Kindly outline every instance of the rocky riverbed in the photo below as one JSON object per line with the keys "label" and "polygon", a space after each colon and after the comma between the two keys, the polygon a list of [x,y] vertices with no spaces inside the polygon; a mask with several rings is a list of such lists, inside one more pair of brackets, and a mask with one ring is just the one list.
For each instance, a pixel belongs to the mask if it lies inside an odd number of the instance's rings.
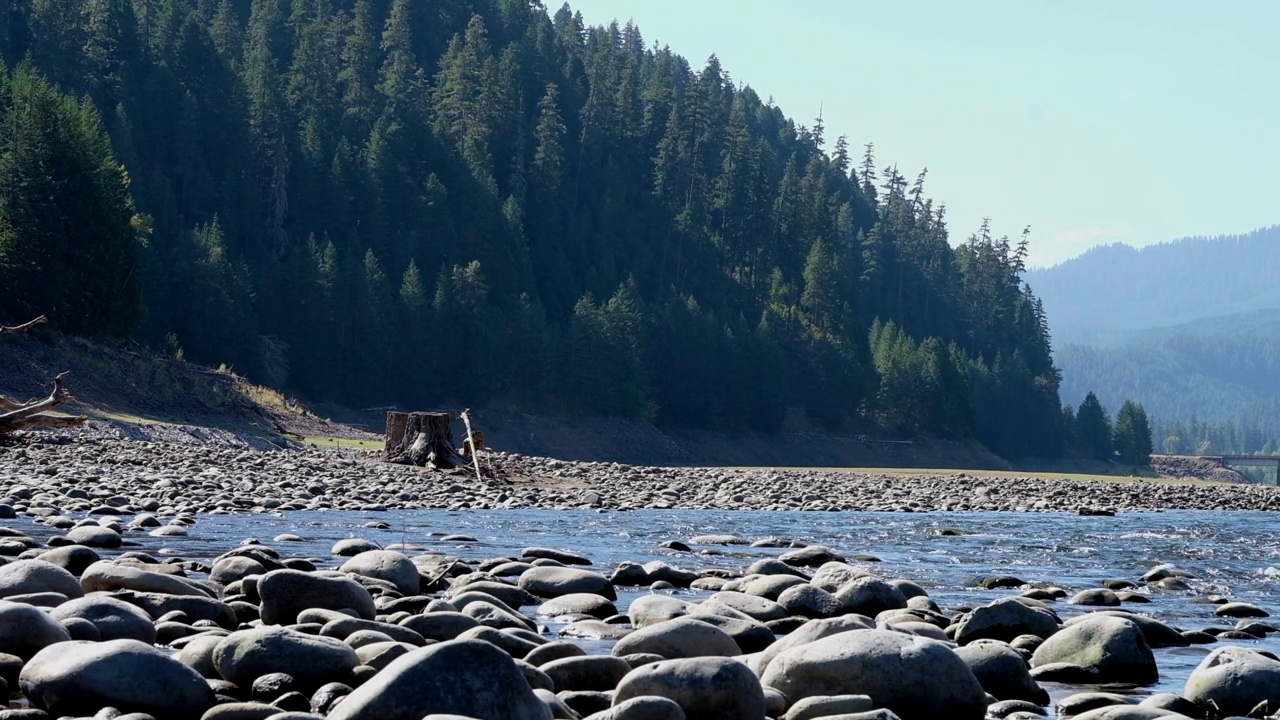
{"label": "rocky riverbed", "polygon": [[[514,544],[515,552],[476,553],[474,538],[455,534],[439,547],[387,542],[388,523],[376,519],[320,549],[291,532],[232,542],[211,551],[183,543],[226,518],[280,518],[412,516],[412,508],[453,508],[460,517],[494,508],[562,508],[572,523],[612,507],[648,517],[649,508],[821,510],[1005,510],[1276,509],[1271,488],[948,476],[928,477],[803,471],[637,468],[492,454],[486,458],[493,479],[380,465],[365,456],[326,451],[262,452],[240,447],[80,438],[77,442],[25,443],[0,448],[0,678],[11,701],[0,718],[455,720],[586,718],[593,720],[891,720],[1068,717],[1091,720],[1263,717],[1280,710],[1280,662],[1269,651],[1266,594],[1240,602],[1220,580],[1206,582],[1194,571],[1167,564],[1094,582],[1003,574],[974,579],[981,595],[960,603],[904,563],[883,570],[877,559],[796,537],[748,537],[724,532],[668,538],[661,546],[670,558],[601,561],[583,546]],[[1175,692],[1152,692],[1168,653],[1208,649]],[[929,530],[937,540],[966,541],[964,528]],[[728,554],[733,547],[771,551],[769,557]],[[1121,518],[1077,518],[1099,524]]]}
{"label": "rocky riverbed", "polygon": [[298,509],[595,507],[617,509],[662,508],[791,510],[962,511],[1059,511],[1112,512],[1171,509],[1224,510],[1280,510],[1280,489],[1267,486],[1108,479],[1088,480],[986,475],[976,472],[948,474],[878,474],[835,470],[636,467],[610,463],[582,463],[496,452],[485,453],[481,480],[470,467],[436,472],[378,462],[374,453],[301,447],[263,451],[260,440],[251,445],[231,435],[204,430],[170,430],[161,442],[129,439],[140,434],[97,428],[81,433],[33,435],[38,441],[0,447],[0,496],[13,486],[55,492],[68,509],[86,510],[95,504],[132,505],[152,511],[164,506],[191,512],[215,512],[260,508],[285,511]]}

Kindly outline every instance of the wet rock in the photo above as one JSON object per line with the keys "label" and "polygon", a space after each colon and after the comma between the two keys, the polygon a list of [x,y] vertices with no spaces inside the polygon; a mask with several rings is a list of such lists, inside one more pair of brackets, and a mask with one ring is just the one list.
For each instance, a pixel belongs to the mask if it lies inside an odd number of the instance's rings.
{"label": "wet rock", "polygon": [[632,669],[627,661],[616,656],[592,656],[570,657],[554,660],[543,665],[539,668],[551,679],[557,691],[613,691],[621,681]]}
{"label": "wet rock", "polygon": [[1100,682],[1119,682],[1143,685],[1155,682],[1159,676],[1154,657],[1139,627],[1130,620],[1111,616],[1096,616],[1065,628],[1046,640],[1034,652],[1031,664],[1033,668],[1056,663],[1066,663],[1084,668],[1095,673]]}
{"label": "wet rock", "polygon": [[1249,603],[1237,602],[1229,602],[1218,606],[1215,610],[1215,615],[1222,617],[1235,617],[1239,618],[1254,617],[1268,617],[1269,613],[1260,607]]}
{"label": "wet rock", "polygon": [[839,696],[812,696],[799,699],[788,710],[781,720],[812,720],[845,714],[866,712],[874,709],[874,703],[868,695],[841,695]]}

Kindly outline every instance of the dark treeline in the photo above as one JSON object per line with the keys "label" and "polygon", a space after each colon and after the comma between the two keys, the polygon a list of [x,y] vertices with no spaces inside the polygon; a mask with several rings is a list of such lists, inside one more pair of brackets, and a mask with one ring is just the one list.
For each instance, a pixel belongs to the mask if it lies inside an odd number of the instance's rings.
{"label": "dark treeline", "polygon": [[7,66],[0,99],[0,317],[46,313],[70,331],[130,337],[318,399],[417,406],[493,401],[639,417],[682,426],[775,429],[791,406],[830,426],[884,427],[893,432],[978,440],[1005,456],[1059,455],[1066,443],[1044,311],[1021,277],[1027,245],[992,236],[985,225],[953,250],[942,207],[925,196],[924,171],[912,181],[843,137],[828,142],[821,119],[800,126],[750,88],[735,83],[714,57],[698,68],[664,47],[648,45],[634,25],[588,28],[568,6],[552,13],[527,0],[15,0],[0,12],[0,53]]}

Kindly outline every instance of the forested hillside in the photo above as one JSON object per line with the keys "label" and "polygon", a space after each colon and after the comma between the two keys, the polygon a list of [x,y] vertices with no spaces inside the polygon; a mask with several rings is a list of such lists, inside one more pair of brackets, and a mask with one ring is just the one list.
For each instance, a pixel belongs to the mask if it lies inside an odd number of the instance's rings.
{"label": "forested hillside", "polygon": [[1102,347],[1066,344],[1054,354],[1063,371],[1063,397],[1095,390],[1104,403],[1114,407],[1124,398],[1138,398],[1156,419],[1156,450],[1172,452],[1235,453],[1275,452],[1280,442],[1280,308],[1266,311],[1216,317],[1179,326],[1144,331],[1120,345]]}
{"label": "forested hillside", "polygon": [[1146,329],[1173,327],[1203,319],[1280,308],[1280,225],[1245,234],[1210,238],[1192,237],[1137,249],[1119,244],[1096,247],[1080,256],[1049,268],[1030,270],[1025,277],[1044,304],[1051,321],[1054,344],[1107,345],[1127,341]]}
{"label": "forested hillside", "polygon": [[648,418],[676,426],[776,429],[787,407],[801,407],[824,424],[881,427],[895,433],[978,439],[1005,456],[1055,455],[1063,450],[1058,385],[1042,305],[1020,279],[1027,247],[978,228],[953,250],[942,205],[927,197],[923,169],[914,179],[843,136],[830,140],[820,118],[800,125],[754,89],[736,84],[715,57],[695,65],[665,47],[648,44],[635,26],[589,27],[567,6],[552,13],[526,0],[10,0],[0,20],[0,215],[0,319],[47,313],[62,330],[128,337],[318,399],[363,405],[390,402],[417,407],[490,401]]}

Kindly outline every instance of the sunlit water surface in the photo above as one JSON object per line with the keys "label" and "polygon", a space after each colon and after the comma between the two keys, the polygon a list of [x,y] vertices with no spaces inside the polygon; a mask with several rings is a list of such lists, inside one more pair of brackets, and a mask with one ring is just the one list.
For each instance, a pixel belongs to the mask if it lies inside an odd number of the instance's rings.
{"label": "sunlit water surface", "polygon": [[[787,550],[734,545],[694,547],[698,554],[678,553],[658,547],[661,541],[712,533],[738,535],[748,540],[779,536],[827,546],[849,557],[872,555],[881,562],[855,563],[885,578],[903,577],[921,584],[944,609],[981,604],[1017,591],[978,589],[975,581],[989,575],[1013,575],[1033,584],[1054,584],[1071,590],[1097,586],[1106,579],[1136,579],[1156,564],[1170,563],[1196,574],[1192,592],[1145,590],[1153,602],[1129,607],[1182,629],[1234,626],[1235,621],[1215,617],[1204,597],[1216,593],[1280,612],[1274,590],[1280,575],[1280,517],[1268,513],[1185,511],[1130,513],[1114,517],[1083,517],[1062,513],[831,513],[694,510],[597,511],[545,510],[339,512],[328,511],[202,516],[186,538],[159,538],[130,534],[144,551],[207,561],[251,537],[275,546],[282,554],[316,558],[328,568],[339,562],[328,554],[335,540],[360,536],[384,544],[405,543],[428,551],[472,559],[517,555],[531,544],[573,550],[589,556],[602,573],[623,560],[643,562],[659,559],[685,569],[722,568],[741,570],[757,559],[779,555]],[[1133,691],[1141,696],[1164,691],[1181,692],[1188,674],[1215,645],[1155,650],[1162,677],[1157,685]],[[1280,653],[1280,634],[1245,645]],[[1055,700],[1083,688],[1045,684]],[[1086,610],[1060,601],[1055,608],[1064,619]],[[624,609],[645,590],[620,592],[618,607]],[[274,543],[272,538],[284,533],[300,535],[304,542]],[[466,535],[476,542],[445,542],[441,534]],[[676,596],[693,601],[710,593],[682,590]],[[389,522],[391,530],[363,527],[369,521]],[[951,528],[968,534],[941,537],[936,531]],[[587,643],[592,652],[607,652],[607,643]],[[39,536],[41,525],[24,528]]]}

